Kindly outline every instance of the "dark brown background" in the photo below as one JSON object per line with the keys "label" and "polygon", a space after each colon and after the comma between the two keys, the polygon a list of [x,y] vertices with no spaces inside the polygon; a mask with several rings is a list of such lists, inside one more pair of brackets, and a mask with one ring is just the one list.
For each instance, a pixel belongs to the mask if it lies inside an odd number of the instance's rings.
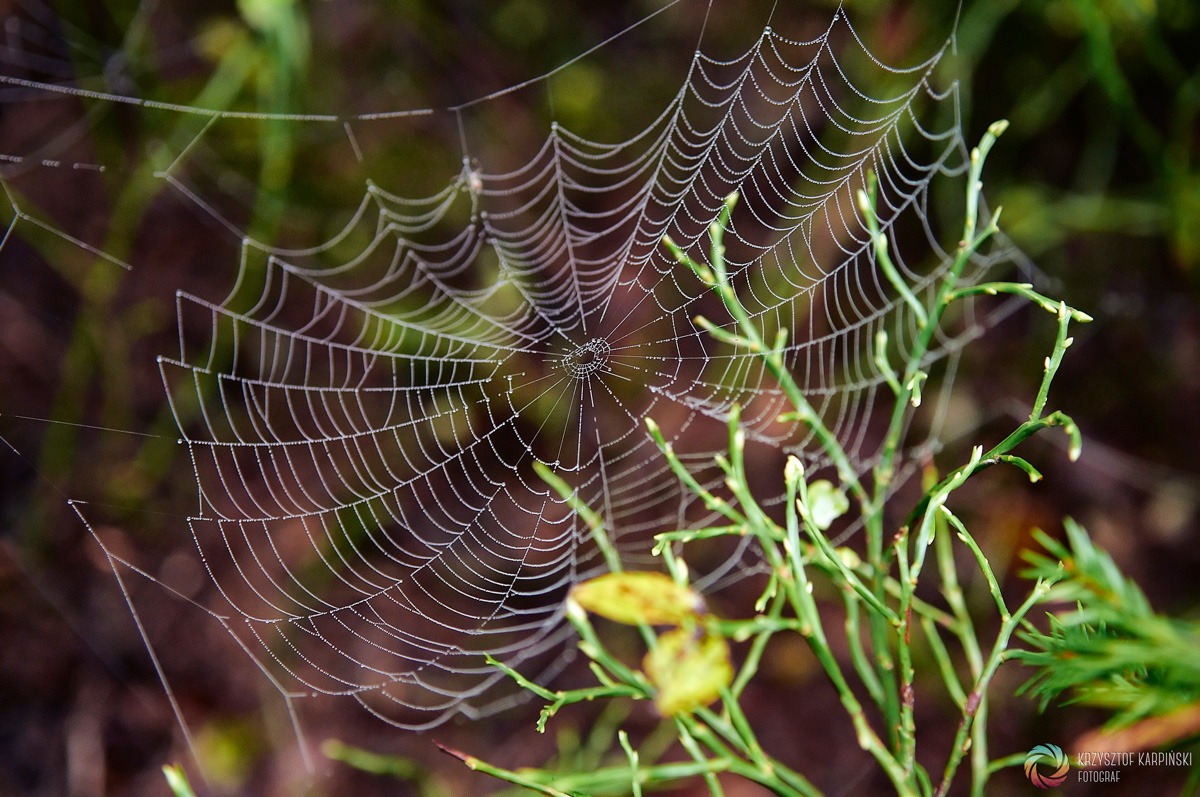
{"label": "dark brown background", "polygon": [[[0,251],[0,470],[0,795],[166,794],[158,766],[191,759],[107,564],[66,498],[91,501],[99,532],[113,549],[157,552],[156,567],[168,567],[196,489],[167,412],[154,358],[177,350],[173,293],[180,288],[216,301],[229,289],[238,243],[150,176],[154,142],[197,131],[175,115],[118,107],[94,115],[86,103],[0,86],[0,154],[106,164],[107,171],[6,163],[3,175],[35,217],[134,266],[129,274],[57,235],[23,223]],[[1018,552],[1036,525],[1056,533],[1064,513],[1079,518],[1164,611],[1193,615],[1197,606],[1200,413],[1200,83],[1195,52],[1200,12],[1184,0],[1159,2],[966,2],[951,74],[961,79],[968,141],[1001,116],[1013,122],[987,167],[988,195],[1005,208],[1004,227],[1071,303],[1095,316],[1069,353],[1050,401],[1075,416],[1085,435],[1084,456],[1069,466],[1059,440],[1035,440],[1028,455],[1048,478],[1032,489],[1013,473],[992,473],[970,488],[961,508],[1015,595]],[[300,9],[311,33],[311,54],[252,30],[233,5],[171,1],[144,7],[140,39],[123,41],[138,8],[129,3],[43,2],[0,2],[7,38],[0,50],[2,74],[80,85],[130,95],[192,104],[238,36],[254,45],[246,86],[230,89],[230,108],[355,114],[388,108],[448,107],[544,74],[653,11],[650,2],[313,2]],[[280,705],[218,631],[198,626],[163,656],[207,764],[212,794],[475,794],[494,785],[435,752],[428,737],[395,732],[339,705],[307,718],[312,738],[352,738],[376,750],[413,756],[419,775],[406,784],[327,764],[309,785]],[[517,161],[542,139],[549,114],[593,139],[620,139],[641,126],[674,93],[699,31],[701,3],[684,3],[550,80],[494,101],[474,118],[472,136],[492,162]],[[227,196],[225,210],[265,238],[289,242],[319,241],[351,212],[362,178],[321,130],[278,141],[264,162],[261,132],[246,125],[205,172]],[[886,783],[869,776],[831,694],[801,650],[776,650],[746,705],[767,746],[833,794],[883,793]],[[952,463],[971,442],[993,439],[1032,396],[1053,331],[1041,314],[1020,312],[992,331],[966,358],[955,405],[964,435],[944,455]],[[414,194],[441,186],[457,172],[460,155],[453,117],[442,114],[423,122],[373,126],[363,145],[384,185]],[[891,63],[912,63],[929,54],[952,28],[953,2],[850,2],[849,12],[874,50]],[[431,736],[504,765],[540,765],[590,714],[585,710],[563,714],[544,737],[533,733],[531,709],[441,728]],[[1055,706],[1042,715],[1013,692],[1026,674],[1010,666],[994,685],[994,751],[1007,754],[1047,741],[1063,744],[1104,720],[1097,712]],[[769,5],[718,3],[708,23],[710,49],[736,53],[758,34]],[[776,27],[810,35],[823,30],[835,6],[779,2]],[[1180,772],[1137,770],[1096,794],[1163,794],[1182,783]],[[935,704],[921,706],[932,749],[953,731]],[[1031,793],[1020,777],[1000,777],[996,793]],[[653,719],[639,706],[628,726],[648,729]],[[731,783],[730,795],[758,793]]]}

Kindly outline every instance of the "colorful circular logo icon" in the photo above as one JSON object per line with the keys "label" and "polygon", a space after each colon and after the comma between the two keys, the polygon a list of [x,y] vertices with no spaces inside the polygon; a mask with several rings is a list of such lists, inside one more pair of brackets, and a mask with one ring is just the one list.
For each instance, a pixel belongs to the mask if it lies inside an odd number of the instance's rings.
{"label": "colorful circular logo icon", "polygon": [[1024,767],[1025,774],[1032,784],[1041,789],[1046,789],[1058,786],[1066,780],[1069,767],[1068,759],[1061,748],[1052,744],[1040,744],[1031,749],[1026,757]]}

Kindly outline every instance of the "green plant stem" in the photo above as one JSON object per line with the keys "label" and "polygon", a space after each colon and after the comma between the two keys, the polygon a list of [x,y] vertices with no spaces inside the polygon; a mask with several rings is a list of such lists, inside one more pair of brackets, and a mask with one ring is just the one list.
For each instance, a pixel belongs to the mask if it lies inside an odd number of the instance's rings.
{"label": "green plant stem", "polygon": [[[941,526],[935,537],[936,552],[942,592],[956,620],[955,633],[963,650],[971,676],[977,682],[984,670],[984,661],[974,623],[967,608],[965,598],[958,579],[958,569],[954,559],[953,544],[947,528],[946,513],[939,513],[935,521]],[[986,725],[983,721],[973,723],[971,739],[972,793],[980,796],[989,776]],[[941,658],[947,659],[941,666],[948,692],[953,696],[961,711],[966,712],[968,698],[944,653]],[[929,622],[926,626],[927,638],[935,651],[944,649],[935,626]],[[986,712],[986,703],[976,711]],[[989,575],[991,569],[984,569]]]}
{"label": "green plant stem", "polygon": [[[676,717],[677,722],[682,722],[694,738],[705,744],[715,755],[732,760],[730,771],[772,789],[776,794],[806,797],[821,793],[800,775],[764,753],[739,707],[735,705],[734,709],[741,719],[729,721],[707,709],[697,710],[694,717],[684,714]],[[730,707],[723,702],[727,714]],[[740,752],[735,753],[726,743]],[[741,756],[746,756],[749,760],[742,760]]]}
{"label": "green plant stem", "polygon": [[1029,595],[1016,610],[1006,617],[1002,624],[988,657],[968,696],[943,775],[942,780],[936,792],[936,797],[943,797],[948,793],[954,774],[970,746],[968,742],[981,707],[986,707],[986,694],[992,678],[1003,660],[1012,636],[1029,610],[1043,599],[1057,579],[1039,580]]}
{"label": "green plant stem", "polygon": [[196,797],[194,792],[182,768],[177,765],[166,765],[162,767],[163,773],[172,792],[175,797]]}
{"label": "green plant stem", "polygon": [[920,620],[922,629],[938,667],[949,696],[960,708],[966,703],[966,697],[949,652],[943,640],[936,624],[927,618],[923,616]]}
{"label": "green plant stem", "polygon": [[[682,718],[676,717],[677,734],[681,744],[697,764],[704,765],[711,765],[708,759],[700,749],[687,725]],[[719,781],[716,777],[713,769],[709,766],[703,774],[703,778],[711,794],[715,797],[723,797],[724,793]],[[727,769],[735,761],[730,755],[720,759]]]}
{"label": "green plant stem", "polygon": [[[921,366],[936,333],[946,308],[954,298],[958,280],[966,266],[982,244],[996,232],[998,215],[994,215],[982,232],[977,232],[977,217],[983,164],[996,139],[1008,124],[997,123],[991,126],[978,147],[972,151],[967,193],[967,211],[959,247],[949,269],[940,282],[929,312],[920,316],[923,322],[906,358],[906,364],[885,437],[879,462],[874,469],[873,495],[863,505],[867,544],[867,560],[880,575],[889,570],[885,557],[883,507],[891,489],[897,455],[911,404],[923,377]],[[893,745],[900,746],[911,718],[911,672],[902,661],[900,665],[901,686],[896,685],[896,666],[891,657],[889,637],[891,630],[883,618],[872,613],[869,618],[872,641],[884,690],[881,707],[887,724],[889,739]],[[891,263],[879,236],[875,236],[877,261]],[[876,578],[874,585],[875,596],[882,599],[886,591],[882,578]],[[862,203],[870,205],[875,199],[867,194]],[[915,751],[908,749],[905,758],[911,760]],[[869,217],[875,217],[874,207],[870,207]]]}
{"label": "green plant stem", "polygon": [[[767,628],[757,632],[738,673],[729,688],[732,696],[736,699],[740,696],[750,681],[757,673],[763,655],[770,641],[779,629]],[[772,600],[772,604],[767,613],[768,617],[778,616],[785,598],[784,593],[780,592]]]}
{"label": "green plant stem", "polygon": [[883,700],[883,687],[879,679],[879,675],[871,664],[863,643],[861,625],[862,605],[851,592],[842,591],[845,613],[845,627],[852,663],[861,681],[874,701],[878,704]]}
{"label": "green plant stem", "polygon": [[616,573],[622,571],[621,559],[609,537],[602,518],[579,498],[576,491],[555,473],[550,466],[539,461],[534,463],[534,469],[540,478],[554,489],[584,521],[601,552],[610,571]]}
{"label": "green plant stem", "polygon": [[912,621],[911,600],[920,570],[909,565],[907,552],[909,543],[907,529],[902,529],[895,542],[896,555],[900,576],[899,582],[901,586],[899,614],[899,628],[900,642],[897,646],[897,663],[900,688],[899,722],[896,728],[897,754],[907,777],[911,778],[915,769],[916,751],[915,724],[915,672],[912,661],[911,644],[911,631]]}
{"label": "green plant stem", "polygon": [[919,328],[923,328],[929,323],[925,307],[911,290],[891,259],[888,249],[888,238],[881,230],[879,216],[877,210],[877,178],[873,172],[868,172],[866,179],[867,189],[858,193],[859,208],[867,225],[868,231],[876,257],[876,263],[887,279],[897,291],[913,313]]}
{"label": "green plant stem", "polygon": [[[1044,361],[1044,372],[1037,396],[1029,417],[1029,421],[1035,421],[1041,417],[1047,400],[1050,387],[1057,372],[1066,349],[1072,344],[1073,340],[1068,337],[1069,324],[1072,319],[1072,313],[1065,303],[1060,302],[1057,310],[1058,326],[1056,342],[1051,355]],[[1071,458],[1075,459],[1078,455],[1077,450],[1073,450]]]}
{"label": "green plant stem", "polygon": [[785,466],[787,543],[785,548],[792,577],[790,581],[789,593],[795,612],[805,625],[801,632],[833,685],[854,726],[859,745],[876,759],[900,794],[914,793],[909,784],[907,775],[883,742],[871,727],[861,705],[851,689],[828,644],[820,614],[813,599],[811,583],[807,580],[806,567],[800,554],[799,519],[796,500],[803,484],[803,469],[798,459],[792,457]]}
{"label": "green plant stem", "polygon": [[763,341],[761,333],[742,304],[729,280],[726,268],[723,237],[738,197],[735,192],[727,198],[717,220],[710,226],[711,249],[710,253],[711,269],[696,263],[668,239],[664,241],[678,262],[688,267],[717,293],[736,324],[741,335],[728,333],[702,317],[695,319],[697,324],[718,338],[760,355],[769,371],[776,380],[794,408],[796,416],[810,428],[825,452],[829,455],[843,482],[861,500],[866,500],[867,492],[858,479],[857,473],[834,434],[824,423],[800,390],[784,361],[783,354],[785,331],[781,329],[773,346],[769,346]]}
{"label": "green plant stem", "polygon": [[[794,416],[809,428],[836,468],[840,478],[866,511],[875,506],[835,435],[824,423],[803,394],[787,367],[784,357],[784,330],[780,330],[774,346],[767,346],[729,281],[725,266],[723,236],[737,198],[735,193],[728,198],[719,217],[710,228],[712,243],[710,258],[711,269],[697,264],[669,241],[665,242],[680,263],[687,266],[717,293],[736,324],[740,336],[721,329],[702,317],[697,317],[696,323],[719,339],[758,354],[795,410]],[[899,700],[888,643],[892,614],[883,602],[882,587],[873,591],[864,587],[862,594],[878,612],[869,613],[872,641],[880,675],[875,680],[884,686],[884,715],[888,718],[889,737],[893,736],[893,722],[899,719]],[[861,744],[880,759],[880,753],[887,762],[881,761],[891,776],[905,777],[896,770],[896,763],[871,729],[856,698],[852,694],[836,662],[829,653],[823,630],[814,628],[814,636],[809,638],[810,644],[837,689],[853,719]],[[884,572],[881,554],[873,559],[878,572]],[[881,520],[873,525],[868,519],[868,528],[877,527],[882,538]]]}
{"label": "green plant stem", "polygon": [[619,730],[618,735],[619,743],[626,755],[630,768],[631,797],[642,797],[642,776],[640,772],[640,758],[638,752],[633,749],[629,740],[628,735],[624,730]]}
{"label": "green plant stem", "polygon": [[[1005,461],[1002,457],[1030,437],[1045,429],[1060,427],[1067,433],[1071,441],[1069,455],[1072,460],[1077,459],[1081,446],[1081,438],[1078,428],[1072,419],[1064,413],[1057,411],[1035,421],[1026,421],[977,461],[953,472],[941,484],[946,484],[952,479],[958,478],[964,473],[968,478],[987,468]],[[907,518],[906,523],[910,523],[926,512],[930,497],[928,493],[918,503]]]}
{"label": "green plant stem", "polygon": [[[939,284],[926,323],[921,328],[906,358],[907,364],[901,381],[902,392],[895,403],[885,436],[879,465],[875,469],[873,507],[878,509],[890,489],[896,455],[899,449],[914,379],[933,340],[944,312],[954,298],[958,280],[966,266],[981,246],[997,231],[998,213],[994,215],[982,231],[977,232],[977,215],[981,185],[980,177],[985,160],[997,138],[1008,125],[1004,121],[992,125],[978,147],[972,151],[968,178],[967,211],[961,240],[951,265]],[[882,527],[869,528],[868,542],[871,547],[867,558],[873,562],[881,560],[883,551]],[[883,516],[874,510],[871,517],[881,524]]]}

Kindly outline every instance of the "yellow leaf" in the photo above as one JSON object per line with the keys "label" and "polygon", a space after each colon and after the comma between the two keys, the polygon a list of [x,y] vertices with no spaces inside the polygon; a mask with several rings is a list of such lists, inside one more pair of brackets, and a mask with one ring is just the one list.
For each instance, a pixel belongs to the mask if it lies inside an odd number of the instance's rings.
{"label": "yellow leaf", "polygon": [[580,584],[572,590],[571,597],[583,608],[608,619],[627,624],[676,625],[693,619],[705,611],[703,599],[695,592],[677,584],[667,575],[657,572],[622,572],[607,574]]}
{"label": "yellow leaf", "polygon": [[687,628],[680,628],[661,635],[655,649],[646,656],[643,665],[646,673],[657,690],[655,702],[660,713],[667,716],[693,711],[709,704],[719,698],[721,689],[729,685],[734,676],[726,640],[718,635]]}

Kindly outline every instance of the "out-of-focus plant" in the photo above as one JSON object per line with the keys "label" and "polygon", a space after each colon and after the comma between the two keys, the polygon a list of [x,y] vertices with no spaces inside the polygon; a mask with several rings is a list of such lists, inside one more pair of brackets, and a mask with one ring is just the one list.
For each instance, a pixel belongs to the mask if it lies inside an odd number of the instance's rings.
{"label": "out-of-focus plant", "polygon": [[[148,301],[126,307],[119,299],[124,272],[113,265],[132,253],[155,198],[170,185],[160,177],[219,115],[235,111],[250,116],[244,123],[251,137],[250,156],[259,162],[250,233],[260,240],[271,241],[283,218],[295,161],[294,124],[285,115],[295,111],[306,83],[311,44],[306,10],[297,0],[240,0],[237,17],[222,17],[211,23],[195,43],[199,54],[212,62],[212,74],[195,88],[184,79],[169,80],[152,69],[139,71],[145,84],[138,87],[147,98],[175,100],[173,92],[188,91],[189,104],[205,112],[170,118],[146,114],[137,132],[148,156],[120,172],[123,180],[111,183],[111,207],[103,238],[90,250],[69,245],[65,239],[38,226],[26,225],[21,236],[79,293],[81,303],[62,364],[60,389],[52,405],[36,468],[52,483],[65,484],[76,462],[80,423],[97,423],[115,429],[137,429],[130,353],[141,339],[158,334],[172,322],[162,307]],[[170,473],[169,463],[177,456],[175,419],[165,404],[145,435],[118,440],[106,458],[134,464],[130,467],[104,470],[103,497],[117,506],[142,507],[155,486],[144,474]],[[89,134],[99,160],[109,164],[125,164],[132,147],[130,130],[115,117],[101,117]],[[50,520],[62,502],[58,493],[46,493],[21,522],[26,554],[42,553],[54,534]],[[86,47],[74,49],[81,88],[109,91],[114,76],[85,60]],[[137,21],[115,63],[141,64],[154,41]],[[31,212],[37,207],[12,184],[4,186],[15,205]],[[58,11],[69,21],[88,11],[67,5]]]}
{"label": "out-of-focus plant", "polygon": [[1168,617],[1155,612],[1138,586],[1122,574],[1108,554],[1095,546],[1081,526],[1068,520],[1066,544],[1039,533],[1038,538],[1047,553],[1026,552],[1028,578],[1045,579],[1062,565],[1063,576],[1044,597],[1044,602],[1072,607],[1049,615],[1049,630],[1022,633],[1032,650],[1016,651],[1015,655],[1038,670],[1024,687],[1045,706],[1059,697],[1076,704],[1102,708],[1113,714],[1103,728],[1076,744],[1080,749],[1133,751],[1175,745],[1200,735],[1200,623]]}
{"label": "out-of-focus plant", "polygon": [[[1010,110],[1015,136],[1048,155],[1028,158],[1024,169],[1012,170],[1018,182],[1005,191],[1005,203],[1013,212],[1008,230],[1033,254],[1060,248],[1067,236],[1113,233],[1163,239],[1177,264],[1195,273],[1200,260],[1200,230],[1194,222],[1200,212],[1200,141],[1194,133],[1200,114],[1200,75],[1192,55],[1200,8],[1187,0],[1051,0],[1007,0],[965,5],[957,32],[960,58],[955,62],[968,93],[967,105],[983,106],[994,96]],[[943,12],[952,14],[959,4],[949,2]],[[1015,102],[1011,87],[1021,87]]]}
{"label": "out-of-focus plant", "polygon": [[194,792],[186,775],[182,768],[177,765],[169,765],[163,767],[163,773],[171,792],[174,797],[196,797]]}

